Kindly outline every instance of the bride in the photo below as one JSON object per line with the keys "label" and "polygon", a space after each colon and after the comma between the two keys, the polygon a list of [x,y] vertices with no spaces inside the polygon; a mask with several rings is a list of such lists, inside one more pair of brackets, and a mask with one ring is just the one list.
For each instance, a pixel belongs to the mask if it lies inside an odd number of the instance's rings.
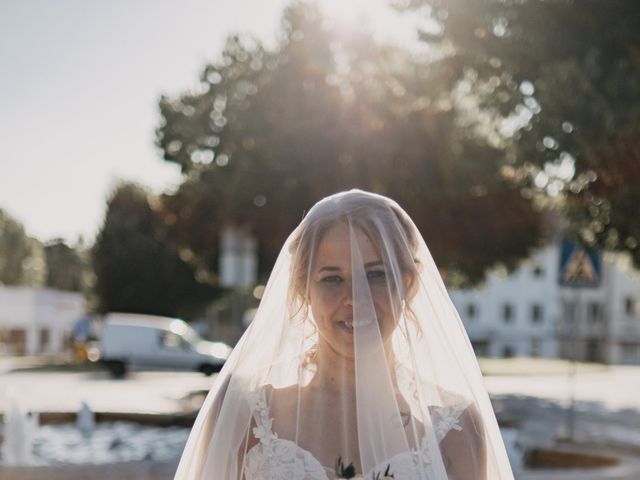
{"label": "bride", "polygon": [[179,465],[175,479],[254,480],[326,480],[344,478],[411,480],[492,480],[513,479],[500,433],[470,342],[421,235],[407,214],[393,200],[357,189],[329,196],[316,204],[288,238],[276,262],[255,318],[218,376],[196,420]]}

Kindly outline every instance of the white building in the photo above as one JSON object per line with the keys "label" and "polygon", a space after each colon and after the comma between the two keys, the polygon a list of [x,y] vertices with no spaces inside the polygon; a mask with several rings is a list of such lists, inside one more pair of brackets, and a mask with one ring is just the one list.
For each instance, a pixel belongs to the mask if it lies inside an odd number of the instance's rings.
{"label": "white building", "polygon": [[509,275],[491,272],[483,286],[474,289],[451,291],[451,297],[459,312],[478,355],[495,357],[526,356],[554,357],[558,355],[558,344],[556,338],[556,328],[560,315],[560,305],[557,299],[556,275],[557,267],[557,249],[550,248],[538,252],[529,260],[522,263],[520,267]]}
{"label": "white building", "polygon": [[451,295],[478,355],[495,357],[510,356],[558,357],[610,363],[627,363],[640,364],[640,317],[637,306],[640,302],[640,273],[631,269],[624,256],[608,254],[603,261],[602,284],[596,289],[573,289],[559,287],[557,282],[560,250],[556,244],[536,252],[509,275],[491,272],[483,286],[473,289],[451,291]]}
{"label": "white building", "polygon": [[607,333],[607,356],[610,363],[640,364],[640,272],[632,269],[628,263],[617,263],[609,275],[609,286],[611,294],[606,308],[611,318],[616,319],[609,327]]}
{"label": "white building", "polygon": [[65,345],[65,340],[69,338],[73,325],[84,312],[84,300],[82,295],[78,293],[26,287],[8,287],[0,284],[0,355],[20,355],[53,354],[63,352]]}
{"label": "white building", "polygon": [[632,269],[629,261],[625,256],[609,254],[604,257],[602,286],[596,289],[562,289],[560,293],[562,306],[564,314],[558,328],[559,354],[565,358],[572,358],[574,354],[577,359],[615,364],[640,364],[640,312],[638,308],[640,304],[640,272]]}

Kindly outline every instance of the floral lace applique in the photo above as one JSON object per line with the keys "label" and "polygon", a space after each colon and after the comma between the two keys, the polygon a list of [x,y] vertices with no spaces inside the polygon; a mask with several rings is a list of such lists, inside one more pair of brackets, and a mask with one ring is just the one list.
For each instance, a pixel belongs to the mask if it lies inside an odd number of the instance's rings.
{"label": "floral lace applique", "polygon": [[277,438],[277,435],[272,432],[272,427],[273,419],[269,417],[269,413],[265,397],[264,390],[250,392],[247,398],[251,412],[253,413],[257,426],[253,428],[253,435],[263,444],[267,444],[272,439]]}
{"label": "floral lace applique", "polygon": [[451,430],[461,431],[462,427],[459,422],[460,417],[466,408],[470,405],[470,401],[466,400],[456,404],[445,406],[438,406],[434,407],[434,416],[433,423],[435,426],[435,431],[438,442],[441,442]]}
{"label": "floral lace applique", "polygon": [[247,400],[256,424],[253,430],[253,434],[260,442],[249,450],[246,455],[245,476],[247,480],[287,480],[291,479],[308,480],[328,480],[324,468],[311,453],[301,448],[290,440],[280,439],[272,430],[273,419],[269,415],[264,389],[249,393]]}

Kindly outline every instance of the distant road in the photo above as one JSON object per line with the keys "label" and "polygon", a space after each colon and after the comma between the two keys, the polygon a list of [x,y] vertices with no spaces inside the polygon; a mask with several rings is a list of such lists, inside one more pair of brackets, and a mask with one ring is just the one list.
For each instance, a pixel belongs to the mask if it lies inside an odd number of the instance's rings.
{"label": "distant road", "polygon": [[[610,410],[632,409],[640,411],[640,366],[616,366],[600,372],[583,372],[577,375],[575,383],[576,399],[581,402],[597,402],[603,407]],[[556,401],[564,404],[569,402],[571,387],[568,375],[556,375],[532,376],[485,376],[485,385],[491,395],[521,395]]]}
{"label": "distant road", "polygon": [[209,389],[215,377],[207,377],[198,373],[154,372],[135,372],[121,380],[112,379],[107,372],[68,373],[56,372],[26,372],[0,373],[0,411],[4,410],[8,392],[19,398],[25,409],[32,411],[77,411],[83,401],[87,402],[92,410],[99,411],[162,413],[172,413],[180,411],[185,407],[181,400],[191,392]]}

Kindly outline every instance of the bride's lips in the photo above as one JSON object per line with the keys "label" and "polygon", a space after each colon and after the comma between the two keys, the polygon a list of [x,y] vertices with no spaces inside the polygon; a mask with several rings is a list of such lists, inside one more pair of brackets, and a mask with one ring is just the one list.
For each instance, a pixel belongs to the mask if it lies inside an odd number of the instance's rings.
{"label": "bride's lips", "polygon": [[336,323],[338,327],[339,328],[343,331],[350,334],[353,334],[353,327],[352,320],[340,320],[336,322]]}

